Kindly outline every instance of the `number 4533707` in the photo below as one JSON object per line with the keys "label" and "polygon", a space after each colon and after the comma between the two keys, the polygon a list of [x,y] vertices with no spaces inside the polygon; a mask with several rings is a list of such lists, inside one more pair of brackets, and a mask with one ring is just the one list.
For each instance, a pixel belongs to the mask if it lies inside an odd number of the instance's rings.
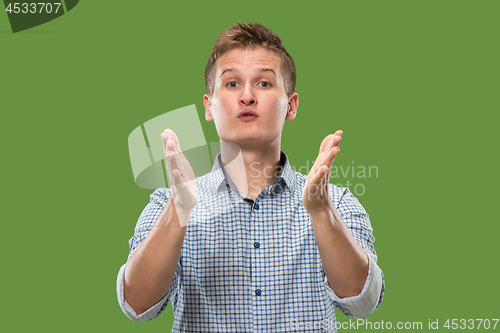
{"label": "number 4533707", "polygon": [[495,329],[499,319],[485,319],[467,319],[469,320],[463,319],[448,319],[443,326],[448,329],[477,329],[481,328],[481,326],[485,329],[491,329],[489,328]]}
{"label": "number 4533707", "polygon": [[7,12],[12,13],[25,13],[23,14],[29,13],[33,14],[37,13],[41,14],[42,13],[53,13],[51,12],[57,13],[62,3],[13,3],[15,4],[9,3],[6,9]]}

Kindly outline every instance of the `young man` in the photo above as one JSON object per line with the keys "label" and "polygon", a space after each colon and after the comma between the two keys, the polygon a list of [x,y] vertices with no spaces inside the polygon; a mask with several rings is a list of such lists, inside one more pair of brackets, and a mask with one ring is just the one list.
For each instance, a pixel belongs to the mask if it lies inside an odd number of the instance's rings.
{"label": "young man", "polygon": [[173,332],[237,332],[336,331],[334,307],[339,308],[345,315],[357,318],[366,317],[378,307],[383,297],[384,281],[373,245],[372,229],[366,212],[349,190],[329,184],[330,170],[339,149],[342,130],[326,136],[321,144],[318,156],[307,177],[292,170],[287,157],[280,149],[284,121],[295,119],[299,101],[295,88],[295,65],[283,46],[279,37],[261,25],[237,23],[220,35],[211,54],[205,73],[207,93],[204,97],[206,121],[214,121],[221,143],[221,150],[210,173],[195,179],[190,164],[183,155],[176,134],[167,128],[162,134],[171,188],[157,188],[140,217],[130,244],[129,258],[118,274],[117,289],[119,303],[125,314],[133,320],[150,320],[163,312],[170,298],[174,312]]}

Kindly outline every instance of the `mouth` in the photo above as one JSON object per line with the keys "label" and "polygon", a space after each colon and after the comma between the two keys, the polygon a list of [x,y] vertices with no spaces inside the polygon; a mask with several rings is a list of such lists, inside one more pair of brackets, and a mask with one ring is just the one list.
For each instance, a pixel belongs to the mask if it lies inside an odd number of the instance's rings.
{"label": "mouth", "polygon": [[250,121],[254,120],[259,117],[258,116],[256,112],[250,110],[247,110],[243,111],[238,114],[238,118],[243,121]]}

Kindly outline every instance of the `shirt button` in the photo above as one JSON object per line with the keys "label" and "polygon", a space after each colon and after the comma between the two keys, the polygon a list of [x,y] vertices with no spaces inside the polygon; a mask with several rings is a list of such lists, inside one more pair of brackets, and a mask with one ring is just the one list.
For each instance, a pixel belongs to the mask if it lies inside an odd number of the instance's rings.
{"label": "shirt button", "polygon": [[257,204],[255,204],[254,207],[255,210],[258,210],[259,209],[259,205]]}
{"label": "shirt button", "polygon": [[259,242],[255,242],[254,245],[255,248],[259,248],[260,247],[260,243]]}
{"label": "shirt button", "polygon": [[255,294],[258,296],[262,295],[261,294],[261,290],[260,289],[256,289],[258,290],[255,290]]}

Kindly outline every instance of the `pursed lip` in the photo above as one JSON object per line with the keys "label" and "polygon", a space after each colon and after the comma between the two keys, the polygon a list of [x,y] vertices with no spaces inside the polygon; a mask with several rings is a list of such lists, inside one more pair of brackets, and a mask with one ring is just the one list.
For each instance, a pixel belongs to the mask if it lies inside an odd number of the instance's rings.
{"label": "pursed lip", "polygon": [[253,116],[258,117],[257,113],[251,110],[243,110],[245,111],[241,111],[238,115],[238,119],[239,118],[245,115],[249,115]]}

